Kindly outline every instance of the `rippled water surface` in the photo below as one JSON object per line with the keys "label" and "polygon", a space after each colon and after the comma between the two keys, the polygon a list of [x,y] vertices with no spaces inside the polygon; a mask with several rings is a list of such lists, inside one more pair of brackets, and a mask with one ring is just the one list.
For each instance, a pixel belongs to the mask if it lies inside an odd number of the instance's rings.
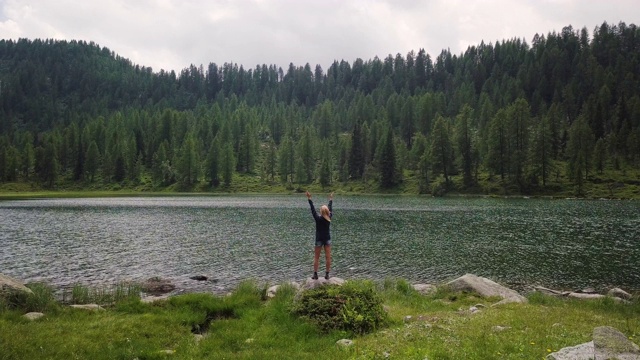
{"label": "rippled water surface", "polygon": [[[44,281],[60,288],[73,284],[100,285],[131,280],[142,280],[155,276],[170,278],[181,287],[193,290],[227,291],[241,280],[251,278],[270,283],[303,279],[311,274],[314,226],[305,196],[213,196],[201,197],[63,199],[0,201],[0,272],[27,282]],[[458,198],[442,199],[415,197],[336,197],[332,224],[334,275],[345,278],[370,278],[401,277],[413,282],[439,282],[471,272],[516,287],[535,284],[560,288],[605,287],[614,285],[633,290],[640,290],[640,201],[610,201]],[[188,277],[203,274],[214,278],[218,282],[198,283]],[[318,206],[325,198],[315,199]]]}

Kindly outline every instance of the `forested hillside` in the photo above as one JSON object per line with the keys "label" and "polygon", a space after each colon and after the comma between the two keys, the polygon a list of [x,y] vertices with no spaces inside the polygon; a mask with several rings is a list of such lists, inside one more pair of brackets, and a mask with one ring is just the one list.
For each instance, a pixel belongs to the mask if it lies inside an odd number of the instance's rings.
{"label": "forested hillside", "polygon": [[222,190],[249,175],[268,186],[285,184],[289,189],[313,183],[325,186],[367,183],[382,191],[403,187],[410,181],[414,192],[441,194],[448,191],[538,194],[550,194],[569,187],[578,195],[587,183],[635,183],[627,177],[640,174],[640,30],[634,25],[604,23],[593,30],[567,28],[525,41],[517,38],[469,47],[462,55],[445,50],[434,58],[423,50],[368,60],[336,61],[328,68],[290,65],[287,69],[265,64],[249,69],[230,63],[188,67],[178,74],[136,65],[95,44],[78,41],[30,40],[0,40],[0,183],[24,183],[53,188],[66,184],[134,187],[145,183],[147,189]]}

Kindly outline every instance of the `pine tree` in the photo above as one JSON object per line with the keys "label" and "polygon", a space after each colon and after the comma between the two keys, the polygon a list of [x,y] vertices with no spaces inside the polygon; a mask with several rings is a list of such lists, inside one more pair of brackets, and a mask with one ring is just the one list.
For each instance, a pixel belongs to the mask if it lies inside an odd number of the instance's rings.
{"label": "pine tree", "polygon": [[94,178],[99,166],[99,158],[100,156],[98,146],[94,139],[90,144],[87,150],[85,157],[85,162],[84,169],[89,178],[89,182],[94,182]]}
{"label": "pine tree", "polygon": [[208,180],[211,187],[217,187],[220,182],[219,176],[220,160],[220,153],[221,151],[219,143],[219,137],[216,137],[212,142],[209,148],[206,161],[206,176]]}
{"label": "pine tree", "polygon": [[393,131],[388,129],[384,140],[381,144],[380,161],[379,167],[380,173],[380,185],[384,188],[392,188],[396,183],[396,153],[394,144]]}
{"label": "pine tree", "polygon": [[292,183],[295,169],[295,157],[294,146],[293,142],[289,136],[285,136],[281,142],[278,156],[279,162],[279,172],[281,179],[283,183]]}
{"label": "pine tree", "polygon": [[507,136],[506,122],[507,120],[507,113],[505,109],[500,109],[490,121],[487,143],[487,155],[485,159],[486,167],[495,174],[499,174],[503,182],[505,180],[505,176],[508,170],[510,157],[509,148],[510,150],[509,143]]}
{"label": "pine tree", "polygon": [[230,142],[223,146],[221,160],[220,164],[223,181],[225,186],[230,186],[232,182],[234,170],[236,167],[236,160],[234,155],[233,146]]}
{"label": "pine tree", "polygon": [[473,168],[473,158],[472,150],[474,146],[473,143],[473,136],[470,124],[472,113],[472,109],[466,104],[456,118],[456,137],[457,153],[459,157],[458,161],[463,173],[463,182],[465,187],[471,186],[473,182],[472,170]]}
{"label": "pine tree", "polygon": [[332,174],[331,167],[332,169],[331,163],[332,163],[331,159],[331,155],[329,143],[325,141],[322,147],[320,164],[319,175],[319,181],[323,188],[332,184]]}
{"label": "pine tree", "polygon": [[568,164],[568,174],[570,179],[576,184],[578,194],[582,194],[582,186],[589,173],[591,166],[591,158],[594,141],[594,136],[592,131],[588,124],[585,115],[581,114],[572,125],[569,131],[569,142],[567,148],[567,152],[569,157]]}
{"label": "pine tree", "polygon": [[360,123],[356,121],[353,128],[351,139],[351,147],[349,152],[349,156],[348,165],[350,178],[356,180],[361,179],[364,171],[365,162],[364,161],[364,153],[361,127]]}
{"label": "pine tree", "polygon": [[449,176],[453,165],[453,152],[451,140],[448,127],[445,119],[441,116],[437,114],[431,135],[430,148],[430,156],[429,161],[431,164],[434,175],[439,174],[443,174],[446,184],[449,184],[450,180]]}
{"label": "pine tree", "polygon": [[553,162],[552,153],[553,151],[552,136],[550,125],[549,116],[545,114],[531,133],[532,138],[531,139],[530,156],[531,172],[532,176],[536,178],[541,177],[543,186],[546,186],[548,178],[553,169]]}

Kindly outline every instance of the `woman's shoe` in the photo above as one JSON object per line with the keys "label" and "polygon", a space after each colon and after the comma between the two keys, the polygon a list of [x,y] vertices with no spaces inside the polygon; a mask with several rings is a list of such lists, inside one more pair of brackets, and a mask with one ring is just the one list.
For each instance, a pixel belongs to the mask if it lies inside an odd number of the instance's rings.
{"label": "woman's shoe", "polygon": [[314,272],[313,276],[312,277],[313,280],[317,280],[318,278],[317,272]]}

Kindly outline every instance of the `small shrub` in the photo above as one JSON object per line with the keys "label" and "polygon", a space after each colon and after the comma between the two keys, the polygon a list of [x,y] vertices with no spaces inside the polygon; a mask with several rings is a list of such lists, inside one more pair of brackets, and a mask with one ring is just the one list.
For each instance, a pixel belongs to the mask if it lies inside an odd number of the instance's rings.
{"label": "small shrub", "polygon": [[369,281],[359,281],[355,282],[348,282],[341,286],[330,285],[304,291],[293,305],[293,312],[298,315],[311,321],[324,331],[337,330],[343,330],[359,334],[370,332],[384,325],[387,321],[388,317],[382,306],[382,298],[376,293],[374,284]]}
{"label": "small shrub", "polygon": [[0,297],[0,309],[18,309],[25,312],[41,312],[53,310],[58,308],[52,289],[47,285],[39,283],[33,283],[26,286],[32,290],[32,293],[21,291],[12,291],[4,293],[2,297]]}
{"label": "small shrub", "polygon": [[88,304],[92,303],[103,304],[107,304],[116,303],[133,299],[139,299],[140,296],[141,286],[138,284],[127,282],[121,282],[123,283],[118,283],[113,286],[92,288],[79,284],[75,284],[71,290],[63,292],[63,302],[75,304]]}
{"label": "small shrub", "polygon": [[400,293],[404,295],[408,295],[413,293],[415,291],[410,283],[403,279],[399,279],[396,284],[396,290]]}
{"label": "small shrub", "polygon": [[33,293],[28,295],[24,310],[28,312],[34,312],[32,311],[42,312],[54,310],[60,307],[55,298],[54,293],[52,288],[44,284],[40,283],[34,283],[26,285],[32,290]]}

